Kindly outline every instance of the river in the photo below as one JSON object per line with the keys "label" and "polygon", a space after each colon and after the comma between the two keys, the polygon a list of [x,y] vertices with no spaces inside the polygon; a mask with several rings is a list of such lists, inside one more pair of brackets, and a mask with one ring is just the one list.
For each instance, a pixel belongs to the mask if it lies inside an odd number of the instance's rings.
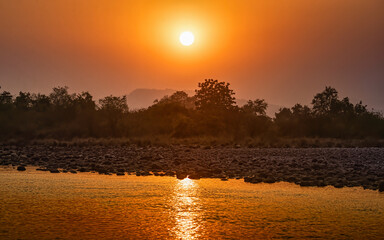
{"label": "river", "polygon": [[250,184],[240,180],[219,181],[220,179],[181,180],[171,177],[157,177],[153,176],[139,177],[131,175],[119,176],[114,175],[110,176],[93,173],[54,173],[37,171],[32,167],[27,167],[27,171],[19,172],[10,167],[0,168],[0,239],[289,239],[307,239],[311,238],[330,239],[384,239],[382,228],[384,223],[384,194],[375,191],[359,188],[305,187],[283,182],[271,184]]}

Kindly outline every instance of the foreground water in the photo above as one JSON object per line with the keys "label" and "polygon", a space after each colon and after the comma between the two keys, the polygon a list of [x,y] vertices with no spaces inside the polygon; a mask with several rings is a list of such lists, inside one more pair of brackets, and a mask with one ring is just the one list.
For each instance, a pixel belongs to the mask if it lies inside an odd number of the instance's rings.
{"label": "foreground water", "polygon": [[284,239],[288,238],[301,239],[315,238],[328,239],[384,239],[382,228],[384,223],[384,194],[360,188],[350,188],[336,189],[332,187],[319,188],[313,187],[302,187],[287,183],[263,184],[249,184],[239,180],[220,181],[219,179],[184,180],[168,177],[109,176],[89,173],[70,174],[66,173],[55,174],[37,171],[31,168],[24,172],[18,172],[10,168],[1,168],[0,173],[0,239],[7,239]]}

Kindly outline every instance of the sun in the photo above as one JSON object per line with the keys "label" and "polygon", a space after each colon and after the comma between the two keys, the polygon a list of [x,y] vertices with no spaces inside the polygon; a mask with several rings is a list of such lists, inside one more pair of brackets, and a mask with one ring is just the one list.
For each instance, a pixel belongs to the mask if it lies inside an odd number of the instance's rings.
{"label": "sun", "polygon": [[181,33],[179,39],[181,44],[185,46],[189,46],[194,43],[194,38],[195,40],[193,33],[188,31],[186,31]]}

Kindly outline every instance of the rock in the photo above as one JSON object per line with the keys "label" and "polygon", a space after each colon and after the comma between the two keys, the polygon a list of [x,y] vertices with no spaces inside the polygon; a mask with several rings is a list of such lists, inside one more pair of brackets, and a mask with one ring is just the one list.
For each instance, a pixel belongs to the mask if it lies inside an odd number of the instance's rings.
{"label": "rock", "polygon": [[344,184],[340,182],[337,183],[333,186],[336,188],[343,188],[344,186]]}
{"label": "rock", "polygon": [[175,172],[171,171],[166,171],[165,174],[165,176],[173,176],[171,177],[175,176]]}
{"label": "rock", "polygon": [[100,174],[107,174],[108,173],[107,169],[101,168],[100,168],[96,171]]}
{"label": "rock", "polygon": [[252,178],[250,177],[244,177],[244,182],[251,182]]}
{"label": "rock", "polygon": [[270,178],[267,178],[263,181],[266,183],[274,183],[277,181],[272,177],[268,177]]}
{"label": "rock", "polygon": [[313,186],[313,184],[311,182],[307,181],[301,181],[299,185],[305,187],[309,186]]}
{"label": "rock", "polygon": [[193,173],[189,175],[188,174],[188,178],[198,180],[196,179],[200,179],[200,175],[197,173]]}
{"label": "rock", "polygon": [[228,178],[224,177],[220,179],[222,180],[220,181],[228,181]]}
{"label": "rock", "polygon": [[251,183],[256,184],[257,183],[261,183],[262,181],[262,179],[257,177],[253,177],[250,182]]}
{"label": "rock", "polygon": [[70,173],[75,174],[77,174],[77,171],[74,170],[70,170]]}
{"label": "rock", "polygon": [[328,186],[323,182],[325,181],[319,181],[315,184],[319,187],[323,187]]}
{"label": "rock", "polygon": [[17,169],[19,171],[24,171],[27,169],[23,166],[18,166]]}
{"label": "rock", "polygon": [[49,171],[52,173],[59,173],[61,172],[57,169],[50,169]]}
{"label": "rock", "polygon": [[187,177],[187,174],[178,172],[176,174],[177,179],[180,179],[181,180]]}
{"label": "rock", "polygon": [[383,181],[379,183],[378,186],[378,191],[380,192],[384,192],[384,181]]}
{"label": "rock", "polygon": [[143,171],[142,173],[141,171],[141,176],[148,176],[153,175],[151,173],[147,171]]}
{"label": "rock", "polygon": [[123,172],[117,172],[116,175],[119,176],[124,176],[126,174]]}

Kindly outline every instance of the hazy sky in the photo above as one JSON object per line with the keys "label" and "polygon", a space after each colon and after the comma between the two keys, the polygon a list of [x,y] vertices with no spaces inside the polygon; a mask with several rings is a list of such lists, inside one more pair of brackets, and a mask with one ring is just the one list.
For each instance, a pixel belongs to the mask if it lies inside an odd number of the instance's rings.
{"label": "hazy sky", "polygon": [[[71,92],[90,91],[96,98],[111,94],[118,95],[126,94],[137,88],[180,89],[195,89],[198,82],[210,77],[229,82],[239,98],[265,98],[269,103],[290,106],[297,102],[309,104],[314,94],[323,90],[327,84],[337,88],[341,96],[350,96],[353,103],[361,99],[371,107],[384,110],[384,0],[306,0],[193,1],[173,0],[164,1],[56,0],[0,0],[0,87],[15,93],[20,90],[47,93],[55,86],[69,86]],[[180,33],[187,30],[194,32],[196,40],[193,45],[186,47],[180,44],[178,38]]]}

